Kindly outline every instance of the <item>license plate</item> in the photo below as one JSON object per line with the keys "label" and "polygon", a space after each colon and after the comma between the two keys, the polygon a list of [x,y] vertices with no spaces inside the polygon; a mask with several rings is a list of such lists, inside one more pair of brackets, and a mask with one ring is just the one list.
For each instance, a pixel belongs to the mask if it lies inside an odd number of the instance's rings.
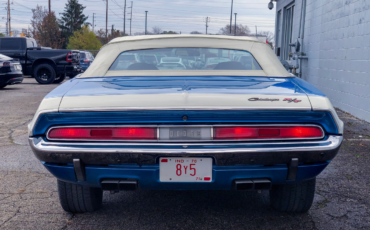
{"label": "license plate", "polygon": [[21,68],[22,70],[21,65],[14,65],[15,70],[21,70]]}
{"label": "license plate", "polygon": [[160,127],[159,130],[159,139],[162,140],[188,140],[192,141],[203,140],[211,140],[212,138],[212,132],[211,127],[199,127],[195,126],[197,127]]}
{"label": "license plate", "polygon": [[212,158],[193,158],[173,157],[168,158],[160,158],[160,164],[159,162],[160,170],[160,181],[163,182],[212,182]]}

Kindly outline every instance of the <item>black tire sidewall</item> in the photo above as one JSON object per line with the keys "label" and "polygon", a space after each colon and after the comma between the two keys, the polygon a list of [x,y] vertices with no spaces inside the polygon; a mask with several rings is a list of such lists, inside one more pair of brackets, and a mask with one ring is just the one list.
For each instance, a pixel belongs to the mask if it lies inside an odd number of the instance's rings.
{"label": "black tire sidewall", "polygon": [[60,83],[64,81],[66,77],[66,75],[65,74],[61,74],[60,77],[56,78],[55,79],[53,83]]}
{"label": "black tire sidewall", "polygon": [[8,85],[6,84],[1,84],[0,87],[0,89],[2,89],[6,87]]}
{"label": "black tire sidewall", "polygon": [[[49,84],[53,83],[56,77],[56,74],[54,69],[51,65],[47,64],[41,64],[37,66],[36,66],[33,73],[34,77],[39,84]],[[42,69],[46,69],[50,71],[51,75],[48,79],[47,81],[44,81],[39,78],[37,74],[38,71]]]}
{"label": "black tire sidewall", "polygon": [[312,206],[315,193],[316,182],[316,178],[311,179],[294,184],[273,185],[270,191],[270,205],[276,210],[285,212],[300,213],[304,213],[308,211]]}
{"label": "black tire sidewall", "polygon": [[58,192],[60,203],[63,209],[68,212],[74,213],[78,213],[93,212],[97,210],[101,207],[102,203],[103,192],[101,188],[95,187],[91,187],[83,185],[57,180],[58,188]]}

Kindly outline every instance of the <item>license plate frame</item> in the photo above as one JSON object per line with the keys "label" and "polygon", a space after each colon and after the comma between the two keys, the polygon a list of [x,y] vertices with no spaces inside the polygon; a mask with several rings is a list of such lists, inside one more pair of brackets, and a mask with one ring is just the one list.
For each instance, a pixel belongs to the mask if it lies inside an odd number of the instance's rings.
{"label": "license plate frame", "polygon": [[161,126],[163,127],[159,127],[159,140],[166,141],[197,141],[212,140],[213,138],[213,131],[211,126],[177,126],[171,127]]}
{"label": "license plate frame", "polygon": [[159,178],[160,182],[168,182],[170,183],[183,182],[200,183],[198,182],[208,183],[212,182],[213,178],[212,177],[213,162],[212,158],[192,157],[160,157],[159,160]]}

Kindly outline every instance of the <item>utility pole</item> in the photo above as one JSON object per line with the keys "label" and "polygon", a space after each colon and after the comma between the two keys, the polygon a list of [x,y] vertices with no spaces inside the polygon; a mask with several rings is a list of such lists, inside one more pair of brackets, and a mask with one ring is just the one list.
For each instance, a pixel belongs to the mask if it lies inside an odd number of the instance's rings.
{"label": "utility pole", "polygon": [[104,0],[106,1],[106,38],[108,42],[108,31],[107,27],[108,19],[108,0]]}
{"label": "utility pole", "polygon": [[147,15],[148,11],[145,11],[146,15],[145,16],[145,35],[147,35]]}
{"label": "utility pole", "polygon": [[132,13],[133,5],[133,1],[131,1],[131,7],[128,8],[131,8],[130,19],[129,18],[130,22],[130,35],[131,37],[131,33],[132,19]]}
{"label": "utility pole", "polygon": [[208,17],[207,16],[205,20],[206,24],[206,34],[208,34],[208,22],[210,22],[210,18]]}
{"label": "utility pole", "polygon": [[48,1],[49,11],[49,15],[51,11],[51,0]]}
{"label": "utility pole", "polygon": [[123,36],[125,36],[125,31],[126,17],[126,0],[124,2],[124,15],[123,22],[124,20],[123,25]]}
{"label": "utility pole", "polygon": [[112,24],[111,34],[113,37],[114,28],[114,24]]}
{"label": "utility pole", "polygon": [[236,23],[237,13],[233,13],[235,14],[235,23],[234,27],[235,25],[234,30],[234,36],[236,36],[237,24]]}
{"label": "utility pole", "polygon": [[231,7],[230,22],[230,36],[232,32],[232,20],[233,6],[233,0],[231,2]]}
{"label": "utility pole", "polygon": [[94,33],[95,22],[94,24],[94,17],[95,13],[93,13],[93,22],[92,29]]}
{"label": "utility pole", "polygon": [[258,38],[257,33],[257,25],[255,26],[256,30],[256,38]]}
{"label": "utility pole", "polygon": [[10,8],[10,0],[8,0],[8,8],[7,6],[8,10],[7,8],[8,12],[8,17],[7,15],[8,21],[8,29],[9,27],[8,32],[8,36],[11,36],[11,23]]}

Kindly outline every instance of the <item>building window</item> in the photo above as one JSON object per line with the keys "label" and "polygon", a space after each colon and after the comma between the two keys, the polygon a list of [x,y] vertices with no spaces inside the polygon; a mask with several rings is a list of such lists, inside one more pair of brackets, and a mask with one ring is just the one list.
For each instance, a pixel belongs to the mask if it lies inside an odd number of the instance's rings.
{"label": "building window", "polygon": [[276,37],[275,43],[276,49],[276,55],[279,56],[280,56],[280,50],[281,44],[280,44],[281,28],[281,11],[282,10],[278,11],[276,21],[277,21],[276,26],[276,33],[275,31]]}
{"label": "building window", "polygon": [[284,13],[283,18],[284,16],[283,23],[283,34],[281,48],[281,55],[283,60],[289,60],[290,47],[289,44],[292,43],[292,30],[293,26],[294,8],[294,4],[291,4],[284,8]]}

